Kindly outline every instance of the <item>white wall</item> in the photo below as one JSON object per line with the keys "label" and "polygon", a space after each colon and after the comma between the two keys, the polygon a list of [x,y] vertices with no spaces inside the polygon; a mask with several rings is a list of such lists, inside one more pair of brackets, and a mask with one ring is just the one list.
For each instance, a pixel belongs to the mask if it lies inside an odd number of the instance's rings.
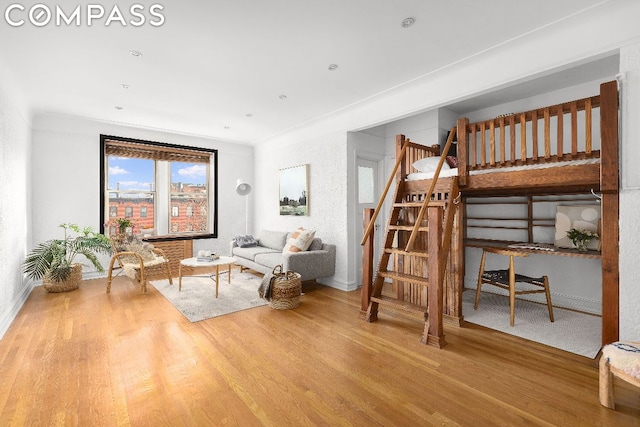
{"label": "white wall", "polygon": [[25,112],[21,109],[18,98],[6,90],[7,81],[3,79],[0,83],[0,193],[2,200],[0,208],[0,338],[2,337],[22,306],[32,288],[22,273],[22,265],[31,237],[31,182],[30,177],[31,131]]}
{"label": "white wall", "polygon": [[[259,236],[261,230],[291,231],[300,226],[310,229],[316,230],[316,236],[326,242],[337,245],[337,258],[335,275],[331,278],[318,280],[323,284],[345,290],[352,289],[354,284],[349,281],[348,251],[349,253],[347,191],[348,184],[347,169],[347,134],[343,132],[328,134],[322,134],[307,140],[286,139],[269,143],[265,142],[256,146],[255,185],[255,235]],[[279,216],[279,169],[295,166],[309,164],[309,216]]]}
{"label": "white wall", "polygon": [[638,261],[640,257],[640,225],[638,212],[640,212],[640,169],[638,165],[640,158],[640,123],[638,119],[640,115],[640,43],[621,48],[620,57],[622,78],[621,87],[621,126],[622,132],[621,167],[620,224],[620,338],[624,340],[640,340],[640,269]]}
{"label": "white wall", "polygon": [[236,235],[245,233],[245,200],[236,194],[235,187],[237,177],[253,182],[253,147],[191,136],[173,134],[65,116],[49,115],[35,116],[33,127],[33,239],[34,243],[60,236],[59,223],[70,222],[99,229],[100,211],[100,154],[99,135],[103,134],[189,146],[203,147],[218,150],[218,239],[194,240],[194,250],[206,249],[225,254],[229,252],[229,242]]}

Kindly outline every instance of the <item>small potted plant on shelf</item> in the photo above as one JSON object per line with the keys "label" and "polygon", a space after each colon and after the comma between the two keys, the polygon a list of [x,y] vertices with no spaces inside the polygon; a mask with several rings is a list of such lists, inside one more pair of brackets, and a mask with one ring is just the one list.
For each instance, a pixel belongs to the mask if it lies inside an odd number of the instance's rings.
{"label": "small potted plant on shelf", "polygon": [[132,218],[128,218],[124,217],[126,218],[117,218],[114,220],[117,225],[120,234],[126,234],[124,233],[132,234],[134,224]]}
{"label": "small potted plant on shelf", "polygon": [[573,245],[581,252],[585,252],[588,250],[587,246],[592,239],[599,239],[599,235],[595,232],[573,228],[566,232],[568,238],[572,241]]}
{"label": "small potted plant on shelf", "polygon": [[105,271],[97,258],[97,253],[111,254],[111,244],[107,237],[99,233],[94,232],[91,227],[80,228],[77,224],[64,223],[59,226],[64,229],[64,238],[49,240],[41,243],[28,253],[24,263],[24,272],[30,279],[37,280],[42,279],[44,288],[50,292],[62,292],[77,289],[82,278],[82,264],[76,262],[77,255],[84,255],[99,272]]}

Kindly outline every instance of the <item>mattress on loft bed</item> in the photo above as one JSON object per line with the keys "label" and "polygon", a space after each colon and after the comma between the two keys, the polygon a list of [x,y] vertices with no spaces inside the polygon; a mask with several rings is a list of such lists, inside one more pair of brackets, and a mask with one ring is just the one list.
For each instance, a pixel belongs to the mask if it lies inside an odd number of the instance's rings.
{"label": "mattress on loft bed", "polygon": [[[600,158],[592,158],[587,159],[564,161],[543,163],[517,166],[491,168],[469,171],[470,176],[501,172],[522,171],[526,170],[543,169],[570,166],[576,166],[600,163]],[[435,172],[418,172],[409,174],[406,179],[409,181],[416,180],[432,179]],[[458,168],[445,169],[443,168],[438,176],[444,178],[458,175]]]}

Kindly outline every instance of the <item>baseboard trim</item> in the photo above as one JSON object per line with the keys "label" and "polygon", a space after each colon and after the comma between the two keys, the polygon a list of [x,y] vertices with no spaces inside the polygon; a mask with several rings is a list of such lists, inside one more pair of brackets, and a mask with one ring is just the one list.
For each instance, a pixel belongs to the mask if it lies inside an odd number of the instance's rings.
{"label": "baseboard trim", "polygon": [[348,283],[337,281],[331,277],[327,278],[317,279],[316,282],[326,286],[341,290],[347,292],[353,291],[359,288],[355,282]]}
{"label": "baseboard trim", "polygon": [[9,328],[15,319],[20,310],[23,306],[34,287],[34,282],[29,281],[17,297],[10,306],[8,310],[0,317],[0,340]]}

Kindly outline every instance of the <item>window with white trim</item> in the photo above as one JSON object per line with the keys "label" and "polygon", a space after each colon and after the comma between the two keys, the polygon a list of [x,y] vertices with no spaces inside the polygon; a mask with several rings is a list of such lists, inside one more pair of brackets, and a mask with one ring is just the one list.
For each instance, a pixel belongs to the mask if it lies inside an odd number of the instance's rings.
{"label": "window with white trim", "polygon": [[116,231],[117,219],[127,218],[133,221],[133,231],[137,234],[170,238],[206,238],[217,237],[217,150],[168,144],[101,135],[101,221],[106,235]]}

